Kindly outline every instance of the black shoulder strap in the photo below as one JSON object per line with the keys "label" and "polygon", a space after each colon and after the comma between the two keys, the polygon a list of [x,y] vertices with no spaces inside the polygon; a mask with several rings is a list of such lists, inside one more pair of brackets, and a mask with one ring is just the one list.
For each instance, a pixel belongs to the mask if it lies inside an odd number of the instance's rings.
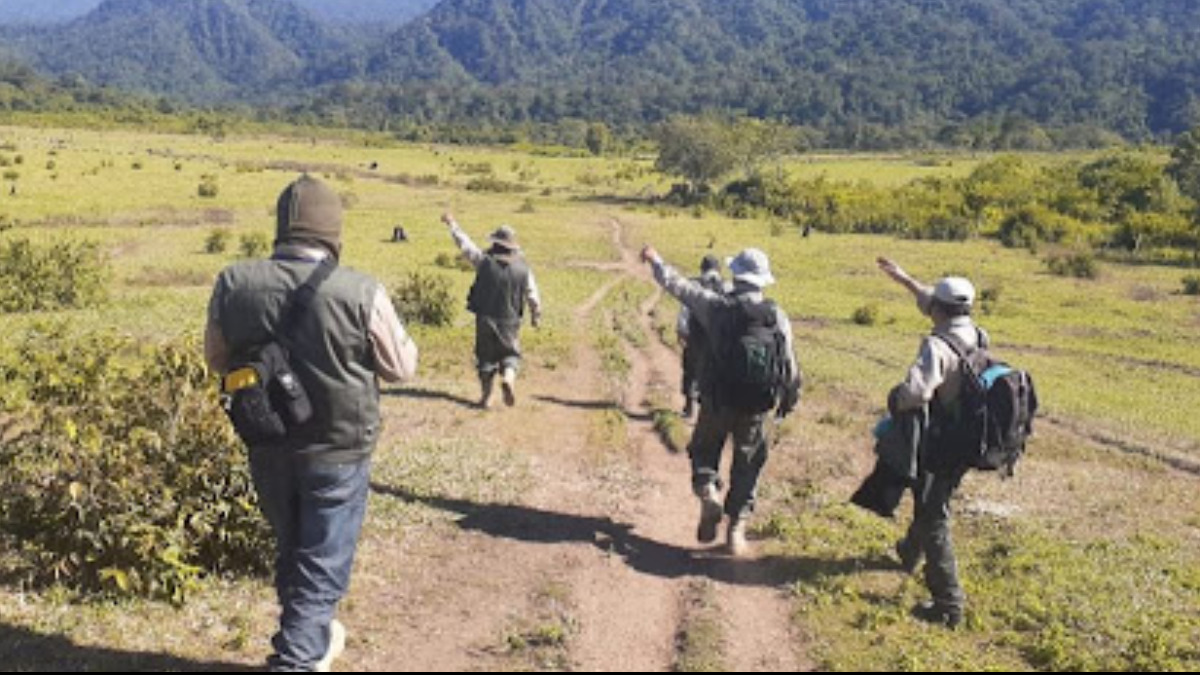
{"label": "black shoulder strap", "polygon": [[276,336],[287,336],[298,323],[316,295],[318,288],[330,277],[337,267],[337,262],[331,256],[322,260],[305,282],[292,293],[282,319],[276,331]]}

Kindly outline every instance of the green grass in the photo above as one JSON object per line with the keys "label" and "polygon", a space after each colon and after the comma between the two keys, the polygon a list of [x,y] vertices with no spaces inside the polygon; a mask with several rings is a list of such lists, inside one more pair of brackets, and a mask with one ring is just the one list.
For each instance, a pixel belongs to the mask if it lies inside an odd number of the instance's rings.
{"label": "green grass", "polygon": [[[522,331],[529,369],[564,370],[577,343],[596,345],[616,402],[630,365],[626,350],[673,333],[675,302],[660,300],[648,336],[635,316],[653,289],[645,282],[621,282],[579,327],[575,311],[615,274],[582,265],[618,261],[609,223],[619,218],[631,247],[649,242],[688,273],[706,252],[726,256],[752,244],[769,252],[779,284],[770,290],[795,320],[797,352],[809,381],[799,415],[787,422],[785,442],[802,447],[800,476],[767,481],[763,502],[772,505],[756,529],[768,551],[790,565],[797,622],[818,667],[836,670],[1200,669],[1200,592],[1195,481],[1142,458],[1127,458],[1044,422],[1015,485],[969,480],[963,504],[985,499],[1020,506],[1017,517],[1005,520],[964,512],[954,529],[971,603],[966,629],[953,633],[918,624],[907,612],[925,594],[919,581],[886,568],[888,553],[901,528],[844,505],[869,447],[868,430],[929,329],[908,295],[875,268],[874,257],[885,254],[925,281],[953,271],[1000,293],[979,320],[992,334],[998,353],[1035,374],[1045,412],[1071,429],[1200,458],[1200,354],[1194,345],[1200,304],[1180,292],[1179,268],[1103,263],[1095,281],[1049,275],[1040,257],[985,241],[935,243],[866,236],[801,236],[780,224],[683,211],[637,200],[663,191],[669,181],[646,171],[648,160],[549,157],[511,150],[393,144],[371,148],[359,138],[233,137],[219,143],[193,136],[1,127],[0,143],[14,143],[25,158],[15,197],[0,193],[0,219],[18,224],[0,235],[46,242],[66,235],[102,243],[114,270],[108,302],[88,310],[6,316],[1,348],[39,321],[64,321],[80,336],[113,330],[148,342],[201,335],[212,278],[236,258],[236,241],[247,232],[273,235],[274,199],[309,163],[354,205],[347,213],[343,262],[394,286],[415,268],[446,276],[459,303],[451,327],[414,329],[426,381],[458,398],[471,399],[472,318],[463,307],[473,274],[434,265],[454,247],[438,217],[449,208],[479,244],[501,222],[515,226],[541,286],[546,312],[542,329]],[[512,504],[537,480],[528,458],[464,428],[434,425],[412,436],[385,435],[376,461],[375,481],[419,499],[372,499],[371,536],[401,536],[409,526],[453,518],[419,498]],[[172,622],[157,605],[74,608],[48,594],[22,597],[11,589],[0,594],[0,623],[28,628],[45,640],[158,651],[145,626],[200,623],[193,633],[242,660],[246,636],[268,633],[273,603],[262,591],[218,586]],[[831,156],[793,158],[787,168],[795,175],[892,185],[927,175],[965,175],[980,157]],[[585,433],[600,451],[625,447],[629,422],[615,403],[589,416]],[[511,633],[523,642],[549,645],[553,667],[571,636],[570,624],[535,614]],[[467,191],[468,165],[482,165],[525,191],[508,194]],[[229,253],[205,254],[205,241],[218,226],[231,232]],[[654,416],[660,433],[674,437],[682,428],[663,404]],[[220,193],[210,200],[196,195],[203,175],[215,175]],[[865,305],[879,308],[872,325],[855,325],[851,315]],[[221,608],[225,596],[231,608],[252,607],[250,625]],[[214,650],[182,645],[174,653],[214,659]],[[410,243],[386,244],[395,225],[407,227]]]}
{"label": "green grass", "polygon": [[1149,671],[1194,669],[1200,658],[1200,618],[1196,614],[1200,583],[1190,549],[1154,536],[1104,537],[1081,541],[1054,536],[1031,523],[1001,521],[982,516],[964,516],[956,526],[959,562],[970,604],[966,623],[955,632],[925,625],[909,616],[909,609],[925,596],[919,580],[901,575],[887,553],[899,532],[887,522],[816,492],[800,493],[787,514],[776,514],[761,530],[785,542],[778,552],[793,561],[798,611],[809,625],[820,626],[814,646],[820,666],[832,670],[1124,670]]}

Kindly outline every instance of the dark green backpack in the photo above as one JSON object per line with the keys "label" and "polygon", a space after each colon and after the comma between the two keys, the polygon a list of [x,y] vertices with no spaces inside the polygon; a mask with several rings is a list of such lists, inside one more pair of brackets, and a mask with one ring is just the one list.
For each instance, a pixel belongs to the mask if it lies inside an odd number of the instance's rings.
{"label": "dark green backpack", "polygon": [[788,381],[788,371],[785,338],[778,324],[778,316],[775,304],[769,301],[755,303],[743,298],[730,298],[713,312],[712,330],[713,357],[711,365],[715,374],[718,402],[723,407],[750,413],[762,413],[775,408],[780,402]]}

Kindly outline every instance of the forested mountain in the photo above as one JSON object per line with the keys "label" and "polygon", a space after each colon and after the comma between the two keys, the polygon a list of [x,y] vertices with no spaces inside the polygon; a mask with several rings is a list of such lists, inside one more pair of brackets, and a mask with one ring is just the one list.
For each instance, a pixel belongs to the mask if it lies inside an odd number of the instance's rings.
{"label": "forested mountain", "polygon": [[669,112],[727,108],[824,128],[871,124],[892,127],[937,125],[984,116],[1016,115],[1050,125],[1093,123],[1136,137],[1181,129],[1195,121],[1200,87],[1200,3],[1171,0],[757,0],[748,3],[713,0],[446,0],[424,17],[395,33],[368,63],[368,80],[396,83],[451,80],[516,90],[537,86],[543,97],[514,114],[538,115],[546,106],[580,116],[651,120]]}
{"label": "forested mountain", "polygon": [[355,24],[382,24],[392,26],[397,26],[421,15],[435,5],[438,0],[294,0],[297,4],[309,10],[315,15],[332,22]]}
{"label": "forested mountain", "polygon": [[387,6],[404,11],[426,8],[431,0],[108,0],[93,12],[64,26],[0,33],[0,43],[45,73],[82,75],[86,81],[184,97],[194,101],[290,102],[302,116],[394,126],[396,122],[507,126],[578,118],[637,128],[677,113],[726,112],[779,120],[806,127],[830,145],[880,148],[928,141],[971,145],[982,135],[1005,134],[1035,148],[1047,140],[1043,130],[1112,130],[1134,140],[1175,133],[1200,121],[1200,3],[1175,0],[511,0],[445,0],[380,41],[318,19],[297,3],[346,19]]}
{"label": "forested mountain", "polygon": [[353,44],[297,6],[281,0],[106,0],[97,9],[66,25],[19,32],[11,45],[40,69],[53,73],[79,75],[89,82],[133,90],[180,95],[198,102],[285,95],[317,77],[328,79],[340,76],[332,64],[352,52]]}
{"label": "forested mountain", "polygon": [[101,0],[0,0],[0,25],[11,24],[39,24],[65,21],[79,16],[96,7]]}
{"label": "forested mountain", "polygon": [[[437,0],[295,0],[297,4],[309,10],[322,19],[337,23],[385,25],[395,27],[417,17],[435,4]],[[0,0],[0,25],[19,24],[43,24],[63,22],[79,17],[99,6],[103,0]],[[165,5],[171,0],[161,0]]]}

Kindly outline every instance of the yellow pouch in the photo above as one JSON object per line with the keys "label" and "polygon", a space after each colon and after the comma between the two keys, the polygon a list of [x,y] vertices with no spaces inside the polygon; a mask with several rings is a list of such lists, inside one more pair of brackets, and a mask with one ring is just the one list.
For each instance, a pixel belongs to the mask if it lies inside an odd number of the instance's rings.
{"label": "yellow pouch", "polygon": [[229,373],[225,376],[223,388],[225,393],[232,393],[258,384],[259,380],[256,370],[251,367],[244,367]]}

